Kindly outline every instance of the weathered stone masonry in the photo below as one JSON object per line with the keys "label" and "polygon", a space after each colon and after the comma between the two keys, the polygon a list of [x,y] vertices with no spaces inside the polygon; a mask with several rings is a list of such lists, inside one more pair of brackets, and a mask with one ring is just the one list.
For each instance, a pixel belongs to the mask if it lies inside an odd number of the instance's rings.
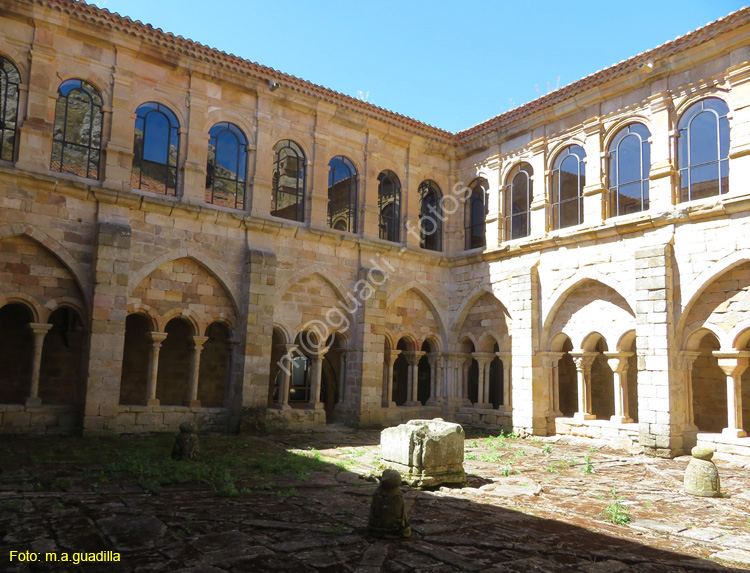
{"label": "weathered stone masonry", "polygon": [[[750,10],[745,9],[456,135],[72,0],[10,0],[0,8],[0,60],[6,105],[0,137],[0,431],[105,433],[176,430],[183,421],[223,432],[237,428],[243,415],[267,414],[272,424],[306,428],[336,420],[363,428],[438,416],[465,424],[532,434],[568,433],[636,442],[657,456],[675,456],[697,444],[750,456],[750,253],[744,237],[750,236]],[[237,161],[229,164],[216,147],[235,145]]]}

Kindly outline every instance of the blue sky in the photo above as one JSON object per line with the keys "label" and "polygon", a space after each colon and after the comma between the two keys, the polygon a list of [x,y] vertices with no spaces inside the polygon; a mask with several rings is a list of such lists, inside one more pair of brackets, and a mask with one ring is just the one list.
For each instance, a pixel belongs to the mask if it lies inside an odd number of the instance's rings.
{"label": "blue sky", "polygon": [[592,73],[693,30],[743,7],[742,1],[716,0],[600,2],[516,1],[481,2],[382,0],[363,2],[354,0],[259,2],[252,0],[100,0],[95,4],[171,32],[356,97],[450,131],[464,129]]}

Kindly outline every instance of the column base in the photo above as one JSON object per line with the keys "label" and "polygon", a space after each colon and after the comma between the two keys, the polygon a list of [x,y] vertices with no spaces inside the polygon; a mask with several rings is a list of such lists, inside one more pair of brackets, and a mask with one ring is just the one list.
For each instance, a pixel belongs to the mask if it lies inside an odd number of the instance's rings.
{"label": "column base", "polygon": [[478,403],[480,402],[473,404],[474,409],[475,408],[482,409],[493,409],[493,405],[490,403]]}
{"label": "column base", "polygon": [[574,419],[579,421],[596,419],[596,416],[592,414],[583,412],[575,412],[573,416]]}
{"label": "column base", "polygon": [[291,406],[288,403],[284,404],[280,403],[276,403],[273,405],[273,409],[282,410],[291,410]]}
{"label": "column base", "polygon": [[188,400],[190,401],[186,401],[185,405],[191,408],[197,408],[201,407],[201,401],[199,400]]}
{"label": "column base", "polygon": [[146,406],[160,406],[160,400],[155,398],[153,399],[151,399],[147,400]]}
{"label": "column base", "polygon": [[407,401],[404,403],[404,407],[405,406],[411,407],[422,406],[421,402],[420,401],[416,401],[410,400],[412,401]]}
{"label": "column base", "polygon": [[318,403],[309,403],[306,408],[308,410],[321,410],[325,408],[324,403],[320,402],[316,402]]}
{"label": "column base", "polygon": [[610,421],[614,423],[623,424],[628,423],[632,423],[634,419],[627,417],[614,415],[610,417]]}
{"label": "column base", "polygon": [[739,438],[748,436],[746,432],[742,429],[734,428],[724,428],[722,431],[722,436],[734,438]]}
{"label": "column base", "polygon": [[28,397],[25,402],[26,407],[36,407],[41,406],[42,402],[41,398],[37,397]]}
{"label": "column base", "polygon": [[397,405],[394,400],[390,402],[388,402],[382,405],[382,407],[387,408],[393,408],[397,407]]}

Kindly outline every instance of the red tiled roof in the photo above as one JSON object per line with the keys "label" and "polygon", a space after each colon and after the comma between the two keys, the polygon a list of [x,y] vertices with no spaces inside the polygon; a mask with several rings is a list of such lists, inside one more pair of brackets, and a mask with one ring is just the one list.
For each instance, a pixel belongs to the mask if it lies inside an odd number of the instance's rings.
{"label": "red tiled roof", "polygon": [[343,104],[373,118],[401,128],[415,130],[421,136],[449,142],[462,142],[489,130],[494,130],[637,69],[639,64],[668,57],[711,40],[718,35],[740,27],[750,21],[750,8],[744,8],[694,31],[579,80],[523,105],[455,134],[403,115],[262,65],[241,58],[131,19],[87,3],[82,0],[29,0],[34,4],[57,10],[86,22],[124,33],[162,50],[169,50],[208,63],[212,66],[226,69],[264,80],[272,80],[280,83],[286,88],[336,104]]}

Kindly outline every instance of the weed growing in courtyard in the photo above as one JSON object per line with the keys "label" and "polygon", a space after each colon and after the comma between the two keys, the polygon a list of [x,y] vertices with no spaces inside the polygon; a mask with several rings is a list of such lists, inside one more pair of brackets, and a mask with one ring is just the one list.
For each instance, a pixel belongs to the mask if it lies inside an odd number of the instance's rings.
{"label": "weed growing in courtyard", "polygon": [[548,445],[543,446],[542,451],[543,453],[548,454],[552,453],[552,447],[550,444],[546,444]]}
{"label": "weed growing in courtyard", "polygon": [[596,473],[591,459],[590,456],[586,455],[585,458],[585,464],[583,468],[583,473],[592,474]]}
{"label": "weed growing in courtyard", "polygon": [[480,460],[486,462],[498,463],[498,462],[502,461],[502,455],[498,454],[485,453],[480,456]]}
{"label": "weed growing in courtyard", "polygon": [[624,526],[628,525],[631,520],[628,509],[622,502],[622,498],[617,495],[616,491],[613,487],[610,492],[613,500],[606,506],[603,513],[605,520],[611,523]]}
{"label": "weed growing in courtyard", "polygon": [[507,477],[512,474],[518,474],[519,470],[514,469],[509,463],[508,465],[503,466],[500,471],[500,472],[502,476]]}

